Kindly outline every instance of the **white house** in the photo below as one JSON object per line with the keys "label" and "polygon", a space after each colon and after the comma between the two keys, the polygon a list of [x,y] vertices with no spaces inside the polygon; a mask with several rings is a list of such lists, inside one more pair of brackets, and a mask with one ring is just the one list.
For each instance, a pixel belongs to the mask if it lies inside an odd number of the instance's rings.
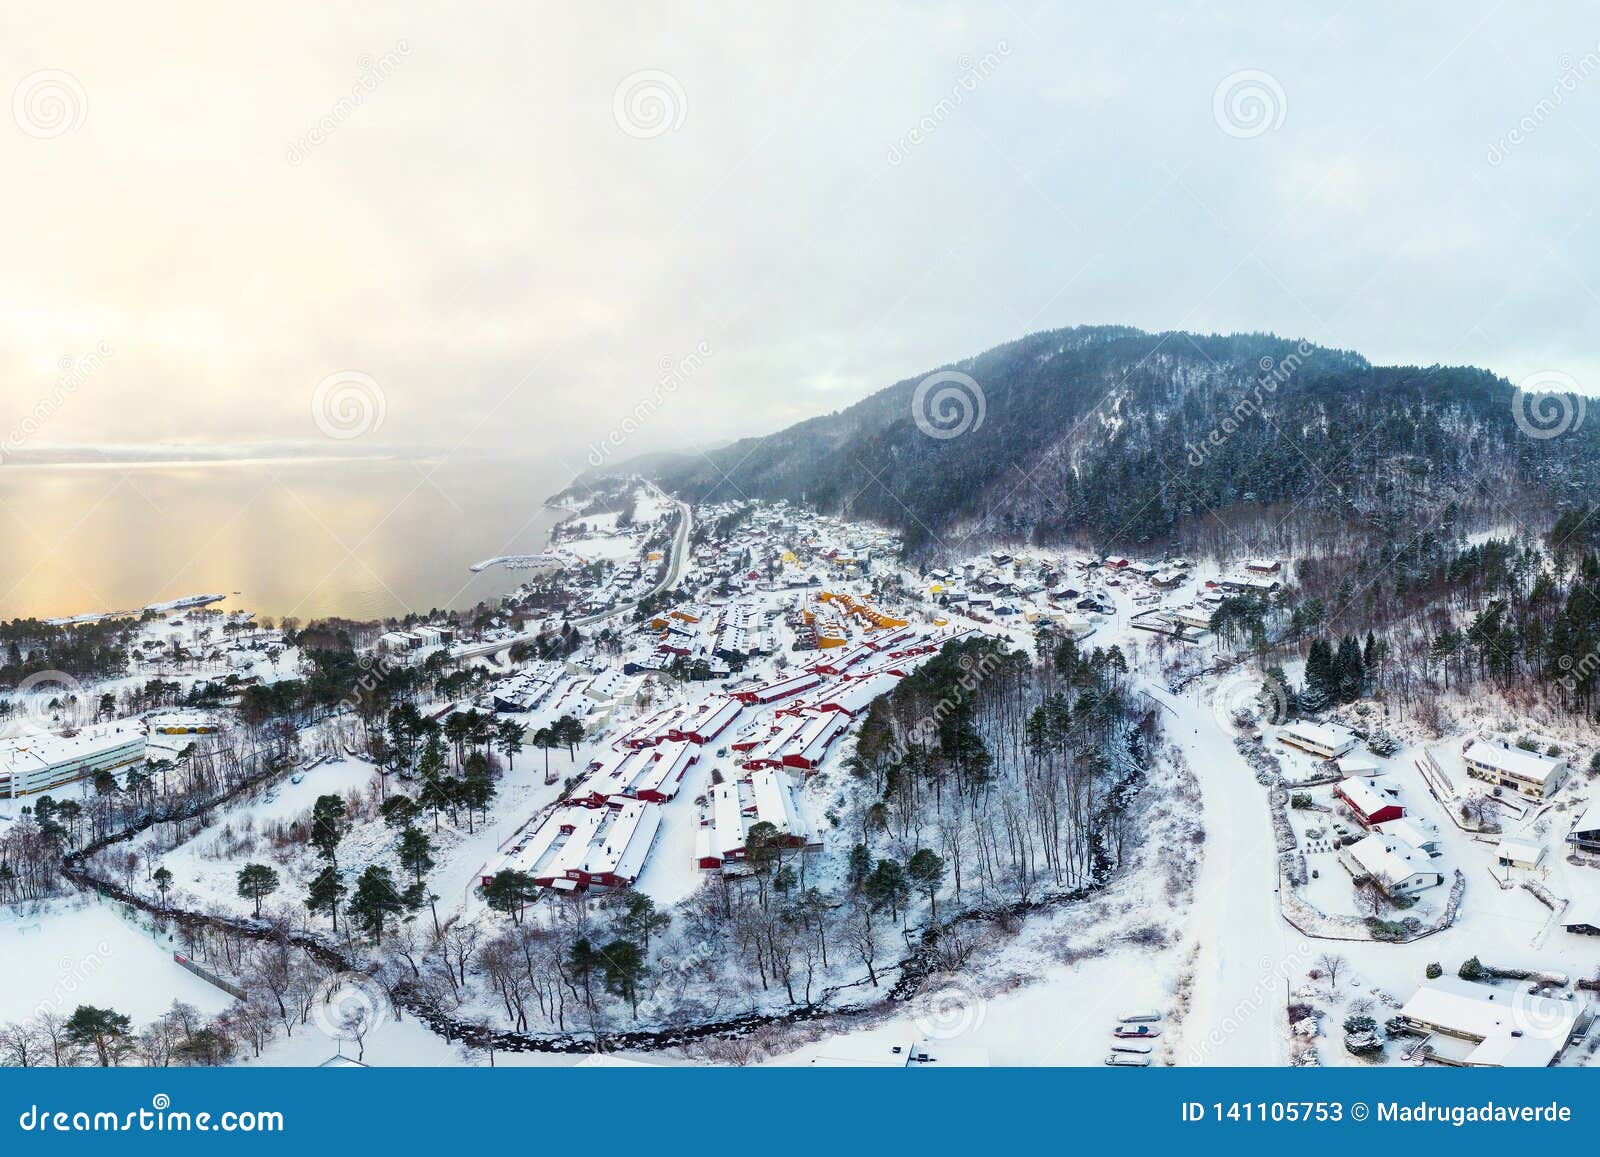
{"label": "white house", "polygon": [[1421,1055],[1437,1063],[1474,1067],[1545,1067],[1557,1060],[1567,1043],[1580,1014],[1579,1002],[1533,995],[1516,988],[1498,988],[1443,976],[1422,986],[1398,1014],[1416,1030],[1429,1034]]}
{"label": "white house", "polygon": [[1444,876],[1432,868],[1432,858],[1427,854],[1395,836],[1374,832],[1339,852],[1341,861],[1355,879],[1369,878],[1390,897],[1408,897],[1443,883]]}
{"label": "white house", "polygon": [[1510,787],[1531,798],[1545,798],[1554,793],[1565,780],[1568,770],[1565,760],[1516,747],[1504,741],[1495,742],[1474,738],[1463,751],[1463,760],[1469,773],[1476,777],[1500,786]]}
{"label": "white house", "polygon": [[1496,848],[1496,859],[1499,866],[1529,869],[1537,868],[1544,856],[1545,850],[1539,843],[1525,840],[1502,838]]}
{"label": "white house", "polygon": [[1294,746],[1326,759],[1337,759],[1353,749],[1357,742],[1356,736],[1349,730],[1336,724],[1318,724],[1305,721],[1295,721],[1279,730],[1278,739],[1287,745]]}
{"label": "white house", "polygon": [[1403,817],[1374,824],[1372,830],[1403,841],[1431,858],[1435,858],[1440,855],[1437,836],[1425,831],[1410,819]]}

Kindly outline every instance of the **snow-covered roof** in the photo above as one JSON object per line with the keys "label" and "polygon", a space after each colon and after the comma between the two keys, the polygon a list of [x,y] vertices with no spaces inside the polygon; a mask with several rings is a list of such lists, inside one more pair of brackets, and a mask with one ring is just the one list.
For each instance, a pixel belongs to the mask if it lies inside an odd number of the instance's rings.
{"label": "snow-covered roof", "polygon": [[71,736],[43,733],[20,735],[0,740],[0,773],[21,778],[37,773],[107,756],[125,747],[135,753],[146,741],[146,728],[138,720],[126,720],[84,729]]}
{"label": "snow-covered roof", "polygon": [[1537,864],[1543,858],[1544,850],[1541,844],[1531,841],[1506,838],[1502,838],[1497,845],[1497,854],[1499,858],[1517,863]]}
{"label": "snow-covered roof", "polygon": [[811,834],[811,826],[794,795],[792,782],[787,773],[773,769],[760,769],[751,776],[752,793],[757,811],[756,822],[769,822],[782,834],[809,841]]}
{"label": "snow-covered roof", "polygon": [[1600,829],[1600,800],[1589,804],[1575,822],[1572,829],[1573,832],[1584,832]]}
{"label": "snow-covered roof", "polygon": [[1346,776],[1372,776],[1382,771],[1379,765],[1365,758],[1345,756],[1336,760],[1336,766],[1341,773]]}
{"label": "snow-covered roof", "polygon": [[1464,1058],[1467,1064],[1514,1067],[1545,1067],[1561,1052],[1578,1017],[1577,1003],[1533,995],[1517,989],[1497,988],[1443,976],[1422,986],[1400,1011],[1407,1018],[1447,1033],[1482,1042]]}
{"label": "snow-covered roof", "polygon": [[581,870],[588,878],[609,875],[631,883],[643,868],[661,822],[661,809],[659,804],[643,801],[630,801],[611,815],[609,825],[591,836],[581,863]]}
{"label": "snow-covered roof", "polygon": [[1337,786],[1338,793],[1342,796],[1364,816],[1371,816],[1381,809],[1390,806],[1398,806],[1394,800],[1387,798],[1373,787],[1364,779],[1353,777],[1341,780]]}
{"label": "snow-covered roof", "polygon": [[1402,817],[1397,819],[1382,822],[1373,825],[1373,830],[1402,841],[1414,848],[1425,850],[1431,844],[1436,843],[1436,837],[1424,831],[1409,818]]}
{"label": "snow-covered roof", "polygon": [[1297,742],[1331,752],[1335,755],[1342,755],[1353,747],[1356,741],[1354,734],[1347,729],[1335,724],[1319,724],[1301,720],[1289,724],[1280,731],[1280,738],[1292,742]]}
{"label": "snow-covered roof", "polygon": [[1542,784],[1548,783],[1551,777],[1566,769],[1565,761],[1512,746],[1504,746],[1475,738],[1463,752],[1464,759],[1498,770],[1519,778]]}
{"label": "snow-covered roof", "polygon": [[1396,836],[1373,832],[1348,848],[1348,855],[1369,875],[1386,885],[1396,884],[1421,871],[1432,870],[1429,856]]}

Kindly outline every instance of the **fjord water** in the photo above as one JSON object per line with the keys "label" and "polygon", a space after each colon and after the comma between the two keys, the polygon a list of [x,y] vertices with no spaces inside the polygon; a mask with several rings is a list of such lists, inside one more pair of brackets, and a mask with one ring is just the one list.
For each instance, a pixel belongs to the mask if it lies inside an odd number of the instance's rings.
{"label": "fjord water", "polygon": [[473,575],[470,564],[499,555],[540,551],[558,515],[543,503],[570,480],[567,470],[550,459],[444,459],[247,460],[226,462],[0,466],[0,620],[125,610],[198,593],[226,593],[227,604],[276,617],[337,615],[361,619],[468,606],[513,590],[520,576],[498,567]]}

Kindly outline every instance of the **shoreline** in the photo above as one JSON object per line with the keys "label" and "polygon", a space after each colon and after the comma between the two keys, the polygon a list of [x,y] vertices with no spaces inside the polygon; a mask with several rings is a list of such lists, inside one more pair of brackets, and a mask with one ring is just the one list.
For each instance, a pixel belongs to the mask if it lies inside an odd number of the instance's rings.
{"label": "shoreline", "polygon": [[[236,591],[231,594],[207,593],[154,602],[130,609],[93,611],[77,614],[42,617],[34,615],[16,615],[8,619],[0,618],[0,622],[23,621],[36,618],[46,626],[68,628],[124,619],[136,619],[149,612],[160,614],[187,611],[211,606],[239,596],[241,592]],[[467,570],[474,574],[483,574],[500,567],[512,572],[522,568],[521,560],[539,559],[544,561],[526,564],[529,570],[539,566],[562,567],[566,562],[550,552],[555,529],[578,516],[579,510],[552,500],[563,491],[557,491],[541,503],[542,509],[558,513],[560,517],[546,530],[543,551],[536,554],[514,554],[497,556],[468,565]],[[447,612],[465,612],[492,602],[499,604],[523,585],[519,583],[512,591],[457,607],[441,608]],[[355,623],[366,626],[382,626],[387,617],[370,619],[350,619]],[[241,607],[234,610],[256,617],[262,613],[255,608]],[[327,618],[346,618],[340,614],[330,614]]]}

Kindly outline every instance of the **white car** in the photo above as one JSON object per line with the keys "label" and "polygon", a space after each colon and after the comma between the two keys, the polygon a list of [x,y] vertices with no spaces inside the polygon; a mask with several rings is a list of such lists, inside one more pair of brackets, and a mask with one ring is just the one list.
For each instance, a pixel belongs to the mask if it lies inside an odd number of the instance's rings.
{"label": "white car", "polygon": [[1108,1055],[1104,1063],[1109,1066],[1118,1067],[1148,1067],[1151,1063],[1149,1057],[1144,1055],[1115,1052]]}

